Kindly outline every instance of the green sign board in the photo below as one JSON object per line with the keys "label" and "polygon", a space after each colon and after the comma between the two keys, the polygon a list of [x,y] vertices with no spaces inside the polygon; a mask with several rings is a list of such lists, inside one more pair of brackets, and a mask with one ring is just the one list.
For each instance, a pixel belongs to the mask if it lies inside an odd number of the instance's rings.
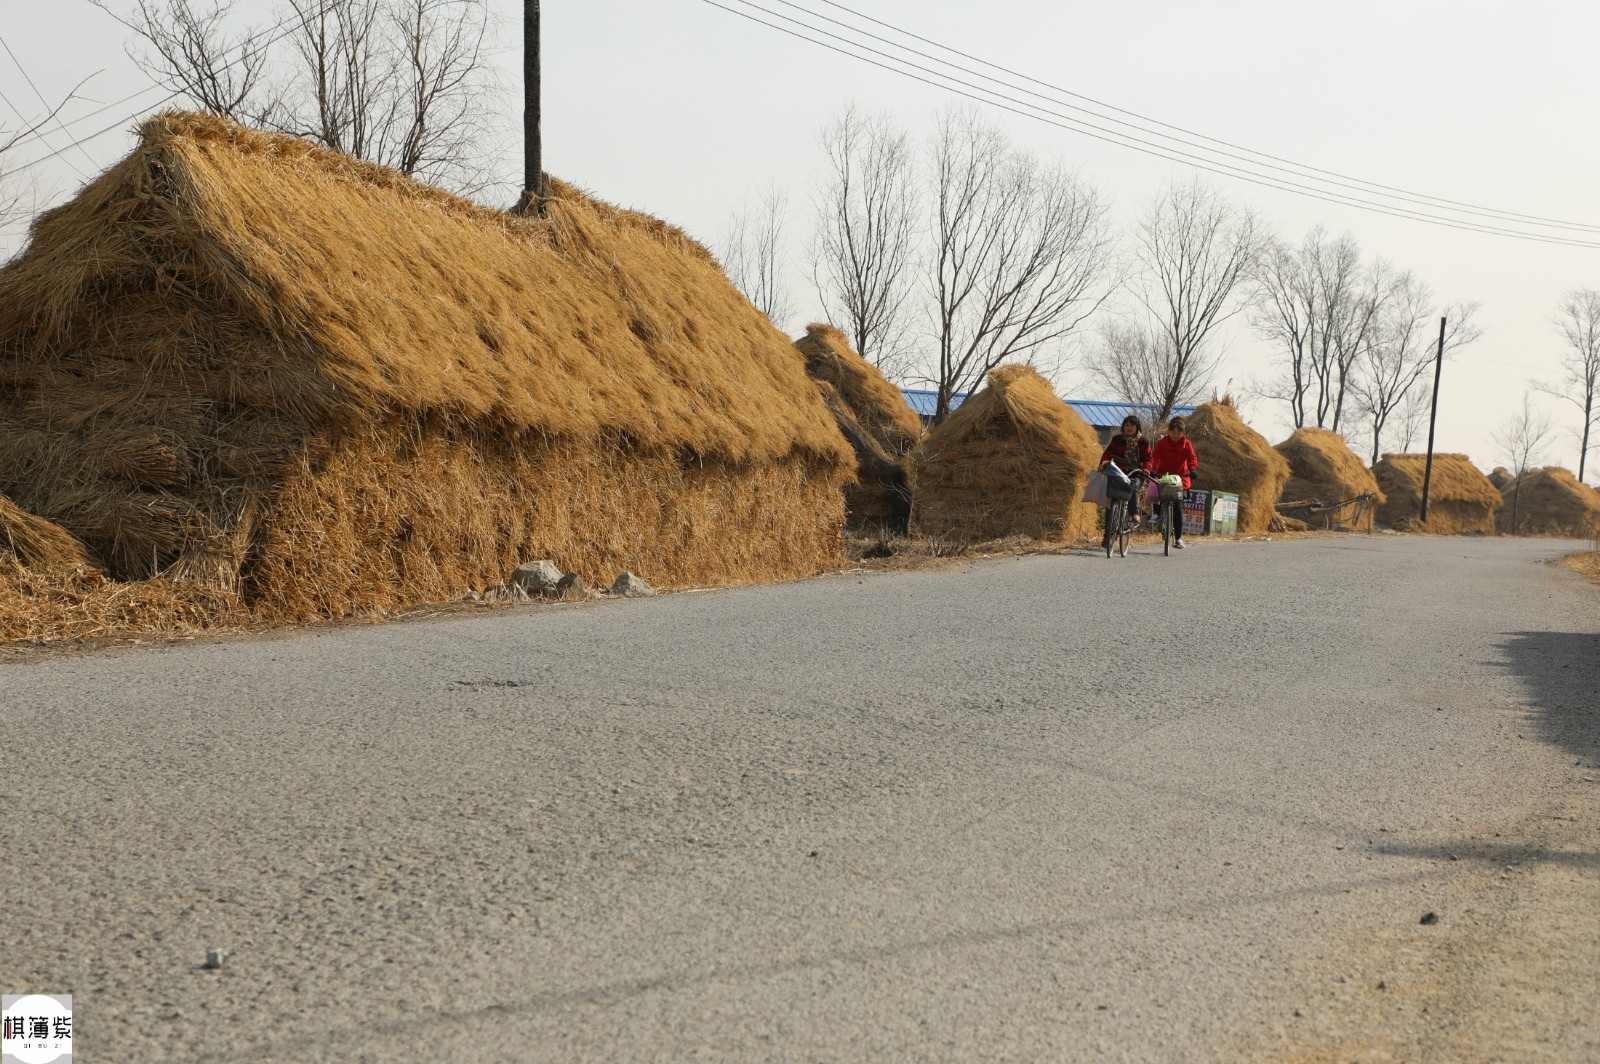
{"label": "green sign board", "polygon": [[1237,535],[1238,505],[1238,494],[1216,491],[1210,491],[1206,530],[1211,535],[1232,536]]}

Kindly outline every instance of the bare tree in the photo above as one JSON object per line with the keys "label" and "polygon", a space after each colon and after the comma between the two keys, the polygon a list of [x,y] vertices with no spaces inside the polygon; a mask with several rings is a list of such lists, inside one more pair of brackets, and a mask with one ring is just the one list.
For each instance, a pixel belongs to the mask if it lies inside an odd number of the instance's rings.
{"label": "bare tree", "polygon": [[1583,289],[1569,291],[1555,313],[1553,321],[1568,345],[1560,361],[1566,378],[1556,383],[1536,383],[1538,389],[1574,404],[1580,410],[1578,480],[1583,481],[1593,431],[1600,426],[1600,411],[1597,407],[1597,395],[1600,391],[1600,290]]}
{"label": "bare tree", "polygon": [[1519,530],[1519,506],[1520,484],[1526,473],[1538,459],[1543,446],[1553,427],[1550,418],[1534,409],[1529,394],[1525,391],[1521,411],[1508,416],[1494,433],[1494,441],[1501,451],[1513,476],[1511,533],[1516,534]]}
{"label": "bare tree", "polygon": [[1359,360],[1382,323],[1385,308],[1398,291],[1393,270],[1380,259],[1363,267],[1358,243],[1349,234],[1331,241],[1320,226],[1313,228],[1298,248],[1275,241],[1262,257],[1254,276],[1256,301],[1251,320],[1259,335],[1277,344],[1285,362],[1284,376],[1270,390],[1272,397],[1288,403],[1294,426],[1314,425],[1340,431]]}
{"label": "bare tree", "polygon": [[816,194],[817,227],[809,250],[814,284],[828,320],[844,329],[856,351],[892,378],[904,378],[907,368],[908,299],[913,289],[918,208],[911,141],[887,116],[867,114],[852,104],[830,122],[820,137],[827,167]]}
{"label": "bare tree", "polygon": [[948,414],[953,394],[975,390],[989,371],[1004,361],[1025,358],[1064,337],[1105,301],[1111,257],[1106,205],[1096,192],[1059,164],[1045,164],[1011,145],[997,128],[982,121],[973,109],[955,109],[941,115],[929,154],[931,194],[934,208],[929,280],[934,298],[934,333],[938,342],[936,422]]}
{"label": "bare tree", "polygon": [[1387,427],[1392,433],[1390,438],[1397,453],[1414,453],[1425,438],[1431,414],[1431,393],[1428,388],[1418,387],[1408,392],[1391,417]]}
{"label": "bare tree", "polygon": [[276,109],[276,97],[267,83],[269,48],[258,30],[247,28],[231,34],[228,29],[233,7],[231,0],[219,0],[204,10],[188,0],[139,0],[126,18],[107,0],[90,0],[141,37],[150,50],[128,53],[139,65],[167,84],[179,90],[198,108],[242,123],[265,124]]}
{"label": "bare tree", "polygon": [[1122,319],[1112,319],[1102,323],[1097,344],[1093,350],[1089,372],[1112,396],[1140,409],[1153,427],[1166,421],[1174,407],[1199,401],[1212,382],[1213,367],[1209,359],[1201,372],[1187,373],[1181,388],[1174,390],[1174,381],[1179,375],[1176,354],[1167,335],[1151,326]]}
{"label": "bare tree", "polygon": [[1142,270],[1134,286],[1135,297],[1149,316],[1151,336],[1160,336],[1167,367],[1159,395],[1151,397],[1161,405],[1156,422],[1164,421],[1182,396],[1199,392],[1211,381],[1221,354],[1211,343],[1215,331],[1241,309],[1241,288],[1256,266],[1264,241],[1261,224],[1253,213],[1228,202],[1213,188],[1197,179],[1186,184],[1172,184],[1152,202],[1136,231],[1136,250]]}
{"label": "bare tree", "polygon": [[1376,464],[1382,452],[1384,435],[1397,411],[1416,392],[1426,393],[1426,381],[1438,354],[1434,319],[1442,313],[1447,322],[1443,356],[1449,358],[1456,350],[1481,338],[1482,330],[1475,322],[1478,303],[1458,302],[1438,310],[1430,287],[1408,272],[1396,277],[1391,293],[1380,312],[1378,321],[1361,350],[1356,373],[1348,384],[1360,424],[1370,433],[1370,464]]}
{"label": "bare tree", "polygon": [[743,208],[730,217],[729,232],[723,257],[728,276],[754,306],[780,328],[792,312],[783,278],[784,254],[784,233],[787,225],[788,199],[783,189],[774,182],[753,205],[747,200]]}
{"label": "bare tree", "polygon": [[[203,10],[196,0],[134,0],[133,13],[122,20],[149,45],[150,51],[136,57],[151,73],[181,90],[195,106],[235,120],[306,137],[335,150],[471,193],[487,185],[482,142],[494,103],[485,48],[489,21],[487,0],[287,0],[287,31],[268,36],[252,31],[230,34],[227,28],[235,10],[234,0],[217,0]],[[109,12],[111,0],[94,0]]]}

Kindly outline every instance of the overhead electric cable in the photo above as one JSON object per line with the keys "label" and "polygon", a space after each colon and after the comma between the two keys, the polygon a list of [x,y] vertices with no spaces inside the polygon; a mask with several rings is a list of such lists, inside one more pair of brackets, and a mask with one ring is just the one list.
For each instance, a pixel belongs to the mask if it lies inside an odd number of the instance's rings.
{"label": "overhead electric cable", "polygon": [[[1320,189],[1173,148],[1090,123],[920,65],[759,6],[750,0],[731,0],[826,37],[822,41],[713,0],[701,0],[708,5],[775,30],[888,71],[996,108],[1116,145],[1223,176],[1311,198],[1399,218],[1471,232],[1563,246],[1600,248],[1600,243],[1552,234],[1533,233],[1438,215],[1392,204],[1384,204],[1328,189]],[[899,66],[890,66],[839,45],[862,50]]]}
{"label": "overhead electric cable", "polygon": [[[238,56],[221,67],[219,71],[229,70],[247,59],[258,55],[294,31],[285,28],[299,16],[292,14],[270,28],[252,35],[239,42],[240,52]],[[13,168],[12,173],[25,171],[57,157],[71,148],[93,140],[123,126],[128,120],[164,104],[184,94],[187,90],[180,88],[170,92],[165,97],[120,118],[116,122],[78,139],[66,147],[37,158]],[[153,90],[159,90],[167,87],[159,83],[154,83],[120,100],[79,116],[64,124],[71,126],[123,104]],[[314,17],[322,17],[341,0],[327,0]],[[252,48],[263,37],[278,30],[284,31]]]}
{"label": "overhead electric cable", "polygon": [[[1110,104],[1039,79],[955,48],[884,21],[831,0],[814,0],[920,42],[1103,109],[1226,147],[1314,174],[1338,178],[1375,189],[1428,200],[1442,205],[1560,227],[1600,231],[1600,224],[1576,222],[1498,209],[1409,190],[1302,163],[1208,135]],[[808,10],[787,0],[777,1],[800,10]],[[817,17],[828,18],[816,12],[808,12]],[[840,25],[847,24],[828,19]]]}

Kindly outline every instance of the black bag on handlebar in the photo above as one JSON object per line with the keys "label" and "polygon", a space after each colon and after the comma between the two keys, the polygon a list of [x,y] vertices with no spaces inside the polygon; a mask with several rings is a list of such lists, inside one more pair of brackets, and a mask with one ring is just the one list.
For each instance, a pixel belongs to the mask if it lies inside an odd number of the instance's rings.
{"label": "black bag on handlebar", "polygon": [[1106,468],[1106,490],[1108,502],[1126,501],[1132,498],[1134,491],[1133,484],[1126,474],[1113,464]]}

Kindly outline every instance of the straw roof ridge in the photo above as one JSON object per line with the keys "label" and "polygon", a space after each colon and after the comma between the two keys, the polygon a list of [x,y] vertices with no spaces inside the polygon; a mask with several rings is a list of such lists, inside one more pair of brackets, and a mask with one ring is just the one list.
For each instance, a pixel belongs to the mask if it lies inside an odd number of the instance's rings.
{"label": "straw roof ridge", "polygon": [[856,419],[890,457],[902,457],[913,448],[922,435],[922,421],[906,402],[903,393],[886,378],[881,371],[852,349],[847,336],[836,327],[821,322],[807,325],[806,335],[795,341],[793,346],[806,358],[806,370],[810,376],[831,386]]}
{"label": "straw roof ridge", "polygon": [[[66,203],[36,220],[28,249],[0,272],[0,363],[56,363],[64,380],[104,378],[112,370],[144,378],[155,393],[190,394],[292,419],[306,428],[378,423],[399,414],[473,422],[513,434],[626,440],[636,446],[748,463],[799,453],[837,463],[849,461],[848,449],[787,339],[742,298],[706,250],[666,223],[593,200],[572,186],[553,180],[547,217],[525,219],[486,209],[378,166],[346,158],[293,137],[253,131],[204,114],[166,113],[141,125],[142,146]],[[229,334],[224,341],[176,345],[159,333],[190,321],[198,333],[214,309]],[[148,342],[144,347],[110,333],[107,314]]]}

